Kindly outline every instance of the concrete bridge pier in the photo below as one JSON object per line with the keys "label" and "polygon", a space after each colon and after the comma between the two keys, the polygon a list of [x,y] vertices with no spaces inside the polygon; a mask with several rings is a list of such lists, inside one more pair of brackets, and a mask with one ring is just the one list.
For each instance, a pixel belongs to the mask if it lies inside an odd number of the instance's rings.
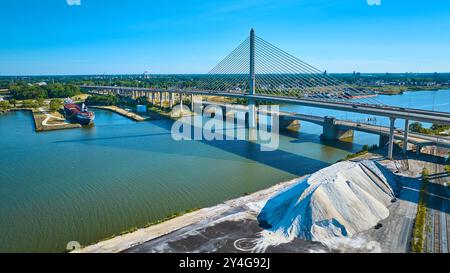
{"label": "concrete bridge pier", "polygon": [[290,117],[285,116],[281,116],[280,118],[279,116],[279,124],[280,128],[282,128],[295,131],[299,129],[301,125],[300,122],[300,120]]}
{"label": "concrete bridge pier", "polygon": [[421,152],[422,146],[418,145],[416,145],[416,155],[419,156]]}
{"label": "concrete bridge pier", "polygon": [[256,128],[256,108],[255,103],[253,99],[249,99],[248,110],[249,111],[248,116],[248,127],[251,128]]}
{"label": "concrete bridge pier", "polygon": [[172,109],[174,104],[174,93],[172,92],[170,93],[169,94],[169,108]]}
{"label": "concrete bridge pier", "polygon": [[393,148],[394,142],[395,118],[391,117],[390,120],[389,140],[388,147],[388,159],[393,159]]}
{"label": "concrete bridge pier", "polygon": [[406,119],[405,122],[404,134],[403,147],[403,153],[406,154],[407,152],[408,141],[409,125],[409,120]]}
{"label": "concrete bridge pier", "polygon": [[163,106],[163,92],[160,92],[159,95],[160,95],[159,98],[160,107],[162,110]]}
{"label": "concrete bridge pier", "polygon": [[352,138],[354,135],[354,130],[346,129],[340,129],[336,123],[336,118],[328,116],[326,116],[325,118],[324,116],[323,132],[321,136],[322,139],[329,140],[342,140]]}
{"label": "concrete bridge pier", "polygon": [[181,109],[180,107],[181,111],[183,107],[183,94],[181,93],[179,93],[179,102]]}
{"label": "concrete bridge pier", "polygon": [[389,136],[385,135],[380,135],[379,138],[379,143],[378,145],[380,148],[386,146],[388,144],[389,140]]}
{"label": "concrete bridge pier", "polygon": [[151,101],[153,107],[155,103],[155,93],[153,92],[150,93],[151,97]]}
{"label": "concrete bridge pier", "polygon": [[194,112],[194,96],[192,93],[190,97],[191,105],[191,111]]}

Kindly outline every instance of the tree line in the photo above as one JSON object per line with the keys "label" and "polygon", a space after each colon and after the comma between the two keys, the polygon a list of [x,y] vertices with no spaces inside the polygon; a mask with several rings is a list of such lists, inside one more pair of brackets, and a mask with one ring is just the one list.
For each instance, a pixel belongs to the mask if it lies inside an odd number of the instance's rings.
{"label": "tree line", "polygon": [[26,82],[17,82],[9,85],[9,90],[11,94],[14,98],[19,100],[36,99],[58,98],[62,98],[71,97],[81,93],[79,86],[72,84],[52,83],[45,85],[30,84]]}

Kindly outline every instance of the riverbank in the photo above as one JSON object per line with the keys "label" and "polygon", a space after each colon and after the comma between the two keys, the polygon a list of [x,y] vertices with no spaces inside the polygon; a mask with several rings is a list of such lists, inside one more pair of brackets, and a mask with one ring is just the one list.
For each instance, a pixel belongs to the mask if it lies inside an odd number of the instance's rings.
{"label": "riverbank", "polygon": [[150,118],[146,118],[132,112],[126,110],[122,108],[120,108],[116,106],[88,106],[91,108],[95,109],[99,109],[111,111],[120,115],[128,118],[137,122],[140,122],[148,120],[152,119]]}
{"label": "riverbank", "polygon": [[224,202],[215,206],[210,207],[197,210],[155,225],[146,228],[142,228],[130,233],[122,235],[73,251],[72,253],[115,253],[122,252],[132,247],[137,246],[146,242],[168,234],[175,231],[191,226],[195,226],[212,222],[232,211],[249,203],[254,203],[266,200],[286,188],[296,183],[299,179],[294,179],[289,181],[280,183],[266,189],[258,191],[254,193]]}
{"label": "riverbank", "polygon": [[388,85],[385,85],[381,86],[362,86],[360,87],[370,91],[374,91],[378,93],[380,95],[397,95],[405,93],[403,92],[416,91],[436,91],[449,88],[448,86],[408,86]]}
{"label": "riverbank", "polygon": [[[196,211],[147,228],[139,229],[137,231],[94,244],[73,252],[79,253],[116,252],[146,253],[151,252],[239,252],[258,251],[257,243],[260,235],[264,233],[266,229],[260,226],[260,219],[261,209],[266,206],[267,202],[280,193],[292,188],[299,182],[310,176],[303,176],[276,185],[249,195],[226,201],[218,205]],[[410,251],[410,244],[413,226],[416,215],[420,184],[420,173],[429,155],[423,155],[409,159],[407,164],[400,154],[395,161],[386,160],[377,153],[369,152],[352,159],[353,163],[363,160],[375,160],[395,175],[395,184],[399,186],[397,198],[387,205],[388,216],[379,221],[376,228],[370,228],[358,233],[351,237],[346,237],[338,240],[331,238],[332,246],[322,244],[322,242],[296,238],[288,243],[268,245],[261,251],[270,252],[387,252],[401,253]]]}

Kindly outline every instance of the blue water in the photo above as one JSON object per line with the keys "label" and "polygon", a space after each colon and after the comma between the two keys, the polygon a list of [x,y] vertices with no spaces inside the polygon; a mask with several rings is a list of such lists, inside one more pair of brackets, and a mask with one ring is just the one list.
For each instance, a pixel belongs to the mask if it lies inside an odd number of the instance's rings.
{"label": "blue water", "polygon": [[[29,252],[62,252],[69,241],[79,241],[84,246],[136,226],[141,226],[173,213],[193,208],[210,206],[231,198],[237,197],[322,168],[360,149],[362,145],[378,143],[378,137],[357,132],[353,143],[341,142],[322,142],[319,138],[322,127],[303,122],[299,133],[284,131],[280,138],[280,148],[271,152],[262,152],[258,144],[245,141],[174,141],[169,133],[173,121],[161,120],[137,123],[111,112],[96,110],[95,128],[35,133],[31,115],[26,112],[12,112],[0,117],[0,252],[24,251]],[[406,106],[413,101],[416,108],[431,109],[430,101],[435,97],[435,110],[448,111],[450,103],[450,90],[431,92],[409,92],[399,96],[381,96],[377,98],[387,104],[397,104]],[[334,115],[339,118],[353,118],[359,115],[295,106],[284,106],[281,108],[317,115]]]}

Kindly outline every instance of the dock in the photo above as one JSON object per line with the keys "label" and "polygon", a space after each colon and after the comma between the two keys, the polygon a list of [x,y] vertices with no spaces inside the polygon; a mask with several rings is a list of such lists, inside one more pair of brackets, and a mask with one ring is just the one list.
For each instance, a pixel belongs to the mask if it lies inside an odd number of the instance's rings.
{"label": "dock", "polygon": [[57,117],[39,109],[25,108],[13,108],[9,111],[27,111],[31,113],[33,118],[36,133],[37,132],[51,131],[69,129],[81,128],[82,126],[77,123],[69,123],[65,121],[65,119]]}
{"label": "dock", "polygon": [[133,120],[137,122],[140,122],[145,121],[150,119],[151,118],[146,118],[139,115],[126,110],[118,107],[116,106],[89,106],[89,108],[106,110],[111,111],[128,118]]}
{"label": "dock", "polygon": [[35,126],[35,131],[38,132],[51,131],[69,129],[81,128],[82,126],[80,124],[76,123],[69,123],[64,120],[66,119],[58,118],[42,110],[30,109],[32,114]]}

